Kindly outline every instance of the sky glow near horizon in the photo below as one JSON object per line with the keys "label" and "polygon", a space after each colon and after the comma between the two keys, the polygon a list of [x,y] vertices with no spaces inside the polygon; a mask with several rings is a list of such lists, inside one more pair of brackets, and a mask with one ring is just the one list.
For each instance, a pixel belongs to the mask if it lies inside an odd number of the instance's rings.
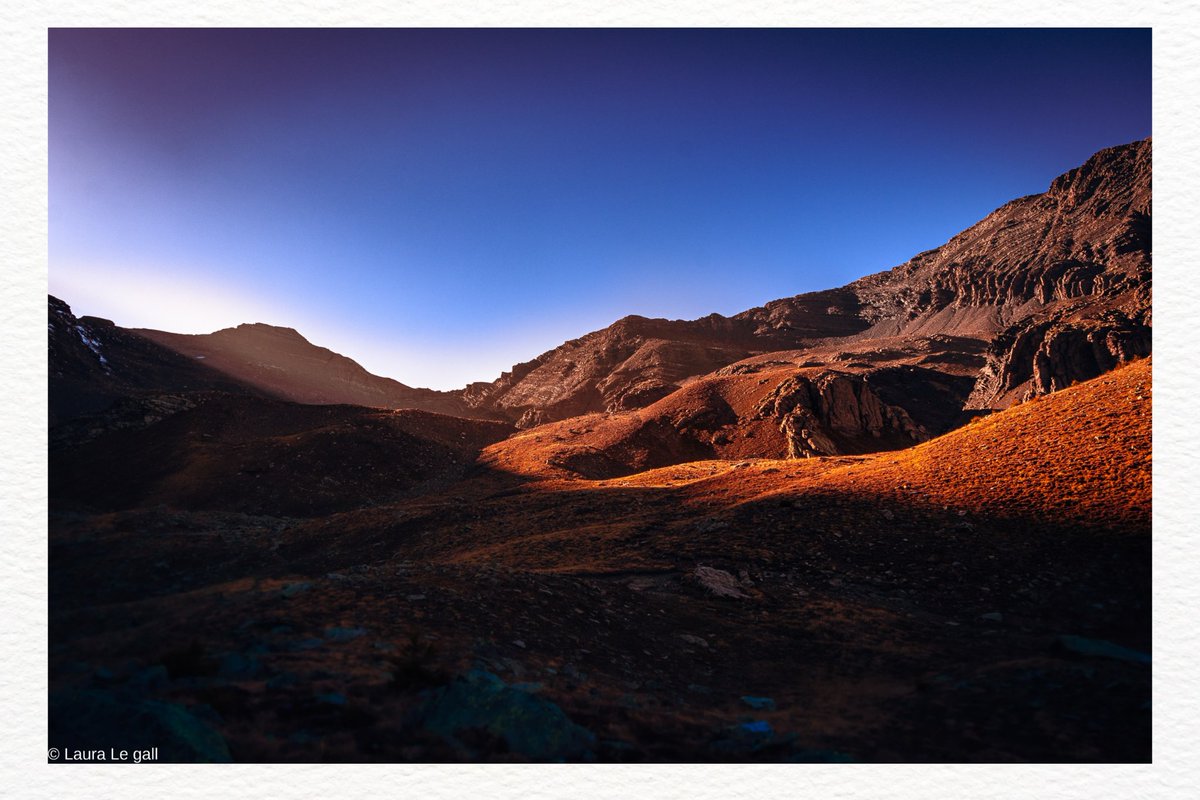
{"label": "sky glow near horizon", "polygon": [[309,339],[409,385],[446,389],[485,379],[628,314],[684,319],[739,311],[797,293],[839,286],[936,246],[1010,199],[1036,192],[1101,148],[1150,136],[1150,34],[1148,30],[324,30],[52,30],[49,38],[50,290],[82,314],[111,318],[120,325],[199,334],[249,321],[292,326]]}

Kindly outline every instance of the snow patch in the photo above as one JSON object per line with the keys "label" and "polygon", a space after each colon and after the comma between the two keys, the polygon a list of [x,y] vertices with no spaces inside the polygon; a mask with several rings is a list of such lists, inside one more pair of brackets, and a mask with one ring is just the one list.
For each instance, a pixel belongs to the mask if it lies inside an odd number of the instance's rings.
{"label": "snow patch", "polygon": [[76,325],[75,329],[80,339],[93,353],[97,357],[99,362],[106,372],[112,372],[106,359],[102,354],[100,350],[101,345],[100,341],[93,336],[88,329],[81,325]]}

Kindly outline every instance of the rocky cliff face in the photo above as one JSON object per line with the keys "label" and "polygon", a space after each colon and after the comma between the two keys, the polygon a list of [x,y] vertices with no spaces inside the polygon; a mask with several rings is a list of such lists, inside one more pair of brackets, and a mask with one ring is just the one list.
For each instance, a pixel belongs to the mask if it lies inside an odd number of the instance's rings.
{"label": "rocky cliff face", "polygon": [[648,406],[679,388],[685,378],[708,373],[754,353],[777,349],[796,343],[797,337],[786,330],[760,329],[754,320],[723,317],[715,314],[696,321],[673,321],[630,316],[607,328],[565,343],[529,362],[518,365],[493,383],[475,383],[465,389],[462,397],[472,408],[492,411],[511,419],[521,419],[523,425],[561,419],[594,412],[613,412]]}
{"label": "rocky cliff face", "polygon": [[[1017,199],[995,211],[939,248],[920,254],[896,269],[863,278],[849,286],[863,303],[863,317],[899,330],[927,327],[934,317],[945,310],[990,307],[998,312],[993,319],[1008,323],[1053,305],[1085,299],[1132,310],[1149,305],[1150,240],[1151,142],[1147,140],[1098,152],[1083,165],[1055,179],[1046,193]],[[981,318],[944,314],[936,321],[949,333],[988,330]]]}
{"label": "rocky cliff face", "polygon": [[830,290],[774,302],[729,318],[716,314],[693,321],[650,319],[638,316],[627,317],[602,330],[568,342],[528,362],[518,365],[495,382],[471,384],[462,395],[471,408],[491,411],[509,419],[520,419],[522,426],[596,412],[615,412],[648,406],[681,387],[687,379],[708,373],[752,355],[799,347],[811,341],[848,335],[868,327],[858,315],[857,297],[845,290]]}
{"label": "rocky cliff face", "polygon": [[[948,428],[947,418],[960,412],[970,381],[929,391],[931,369],[891,368],[868,374],[816,368],[799,369],[775,365],[760,370],[728,369],[699,378],[645,408],[622,412],[586,415],[539,425],[488,448],[486,464],[515,474],[571,474],[592,478],[610,478],[677,464],[715,459],[792,458],[840,454],[861,454],[908,447]],[[909,414],[896,400],[913,403],[920,411]]]}
{"label": "rocky cliff face", "polygon": [[1057,391],[1080,381],[1091,379],[1120,365],[1151,353],[1151,328],[1148,322],[1149,310],[1132,320],[1122,311],[1110,309],[1091,318],[1067,321],[1052,315],[1024,320],[1008,329],[994,339],[967,404],[968,408],[1004,407],[1031,397]]}
{"label": "rocky cliff face", "polygon": [[1151,141],[1144,141],[1100,151],[1083,165],[1055,179],[1046,193],[1018,199],[1004,206],[936,250],[920,254],[898,268],[851,283],[873,327],[859,336],[943,333],[989,337],[990,348],[969,403],[974,408],[1003,408],[1025,396],[1058,390],[1072,381],[1089,379],[1129,359],[1150,353],[1151,281]]}
{"label": "rocky cliff face", "polygon": [[803,458],[848,452],[847,443],[856,443],[865,438],[878,440],[899,438],[908,445],[930,439],[929,432],[915,422],[903,408],[885,403],[869,384],[866,376],[826,371],[814,377],[801,374],[783,381],[759,406],[758,417],[776,420],[786,440],[788,458]]}
{"label": "rocky cliff face", "polygon": [[683,385],[687,380],[751,356],[781,350],[803,350],[840,341],[860,345],[867,341],[955,337],[987,352],[970,399],[970,408],[1003,408],[1029,393],[1040,394],[1096,375],[1132,357],[1149,353],[1151,265],[1151,144],[1150,139],[1100,151],[1081,166],[1055,179],[1045,193],[1012,200],[937,249],[921,253],[894,269],[868,276],[842,288],[778,300],[727,319],[716,315],[693,321],[667,321],[630,317],[515,367],[493,384],[474,384],[463,394],[467,404],[529,425],[597,411],[612,412],[647,406]]}

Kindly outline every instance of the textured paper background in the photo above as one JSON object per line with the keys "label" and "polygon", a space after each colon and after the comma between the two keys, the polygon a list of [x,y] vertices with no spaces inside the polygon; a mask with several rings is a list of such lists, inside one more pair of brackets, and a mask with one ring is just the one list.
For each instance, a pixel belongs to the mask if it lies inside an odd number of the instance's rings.
{"label": "textured paper background", "polygon": [[[1200,315],[1200,291],[1191,275],[1200,269],[1200,157],[1195,127],[1200,123],[1200,5],[1194,0],[1060,2],[945,0],[906,3],[867,0],[845,10],[830,2],[732,2],[693,0],[642,2],[493,0],[343,3],[294,0],[267,2],[115,2],[100,8],[89,2],[9,0],[0,11],[0,99],[3,194],[0,245],[0,381],[4,394],[0,457],[0,713],[3,723],[0,794],[15,797],[249,797],[416,796],[441,800],[473,796],[527,798],[696,798],[831,797],[1126,798],[1195,796],[1200,780],[1195,764],[1200,747],[1197,665],[1200,524],[1189,503],[1200,492],[1197,450],[1197,345],[1185,335]],[[570,26],[833,27],[838,26],[1081,27],[1152,27],[1154,47],[1155,274],[1154,531],[1154,760],[1152,765],[659,765],[649,766],[574,765],[194,766],[154,765],[75,766],[46,764],[46,357],[45,320],[47,219],[46,32],[47,27],[280,26],[434,26]]]}

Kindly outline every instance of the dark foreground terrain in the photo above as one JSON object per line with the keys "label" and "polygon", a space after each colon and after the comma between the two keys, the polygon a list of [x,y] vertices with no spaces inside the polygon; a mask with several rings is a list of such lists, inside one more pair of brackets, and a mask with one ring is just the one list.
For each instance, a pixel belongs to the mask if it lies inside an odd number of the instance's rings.
{"label": "dark foreground terrain", "polygon": [[[1025,403],[903,452],[813,459],[696,462],[598,481],[524,461],[521,436],[488,445],[476,462],[441,453],[436,472],[373,484],[371,458],[386,458],[386,436],[352,436],[337,425],[364,409],[292,406],[280,430],[252,433],[240,422],[256,402],[219,396],[153,424],[155,445],[176,454],[165,472],[147,478],[130,441],[145,430],[117,427],[62,452],[51,477],[67,476],[51,519],[51,742],[65,748],[159,746],[163,758],[252,761],[598,760],[603,761],[1145,761],[1150,759],[1149,360],[1037,401]],[[267,443],[309,456],[367,465],[339,496],[354,511],[319,503],[321,480],[257,457]],[[197,465],[241,478],[219,494],[172,505],[168,489]],[[142,487],[101,512],[83,477],[90,470],[97,481]],[[453,421],[483,447],[488,423]],[[103,465],[87,449],[101,446],[119,458]],[[409,412],[375,412],[379,428]]]}

